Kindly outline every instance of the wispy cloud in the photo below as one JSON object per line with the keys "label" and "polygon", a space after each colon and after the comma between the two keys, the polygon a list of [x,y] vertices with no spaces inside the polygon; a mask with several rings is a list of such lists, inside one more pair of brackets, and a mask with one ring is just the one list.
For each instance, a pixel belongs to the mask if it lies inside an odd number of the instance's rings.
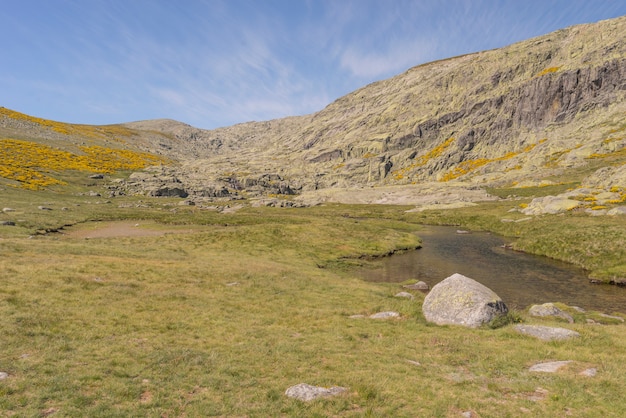
{"label": "wispy cloud", "polygon": [[20,110],[40,116],[82,123],[111,123],[132,120],[168,117],[205,128],[314,112],[340,96],[378,79],[389,77],[426,61],[497,47],[571,24],[626,14],[625,2],[568,0],[509,2],[493,0],[396,0],[389,2],[374,0],[314,0],[260,2],[253,0],[223,0],[174,2],[167,0],[68,0],[61,3],[35,0],[5,3],[0,10],[0,37],[12,40],[3,47],[3,61],[0,67],[0,89],[3,93],[3,105],[20,104]]}

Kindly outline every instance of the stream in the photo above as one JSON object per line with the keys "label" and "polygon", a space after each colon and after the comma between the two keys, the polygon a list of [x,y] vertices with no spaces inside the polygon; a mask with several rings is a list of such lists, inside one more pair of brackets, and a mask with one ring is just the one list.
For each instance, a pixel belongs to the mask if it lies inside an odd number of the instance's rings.
{"label": "stream", "polygon": [[531,255],[501,247],[507,242],[503,237],[485,232],[457,233],[457,227],[425,226],[417,233],[423,240],[421,249],[376,260],[374,268],[361,269],[359,273],[364,280],[380,282],[404,282],[411,279],[424,281],[431,287],[452,274],[459,273],[476,280],[491,289],[500,296],[510,309],[523,309],[533,304],[540,304],[548,302],[561,302],[571,306],[608,313],[615,312],[626,312],[626,288],[609,285],[590,284],[586,271],[569,264],[545,257]]}

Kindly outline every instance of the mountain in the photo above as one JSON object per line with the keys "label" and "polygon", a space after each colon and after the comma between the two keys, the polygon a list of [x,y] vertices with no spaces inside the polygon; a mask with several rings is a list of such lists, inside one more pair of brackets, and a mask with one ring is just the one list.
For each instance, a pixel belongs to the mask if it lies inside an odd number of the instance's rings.
{"label": "mountain", "polygon": [[[392,78],[371,84],[338,99],[316,114],[259,122],[251,122],[213,130],[201,130],[173,120],[140,121],[117,126],[133,139],[125,144],[178,161],[132,176],[122,186],[129,192],[188,196],[194,198],[237,197],[262,198],[272,195],[296,196],[303,201],[335,200],[348,202],[415,203],[426,195],[454,197],[450,193],[473,200],[487,198],[486,187],[518,187],[561,183],[626,190],[626,101],[626,16],[591,24],[575,26],[495,50],[475,53],[420,65]],[[0,133],[15,132],[7,115],[0,119]],[[55,139],[73,137],[55,131]],[[107,141],[116,142],[114,132]]]}

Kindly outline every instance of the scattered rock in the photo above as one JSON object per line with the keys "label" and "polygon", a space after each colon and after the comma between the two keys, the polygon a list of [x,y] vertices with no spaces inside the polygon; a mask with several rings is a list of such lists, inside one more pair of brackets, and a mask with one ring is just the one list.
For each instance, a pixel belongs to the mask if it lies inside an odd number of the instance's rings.
{"label": "scattered rock", "polygon": [[12,212],[16,211],[15,210],[15,209],[7,207],[5,207],[5,209],[4,207],[2,211],[5,213]]}
{"label": "scattered rock", "polygon": [[578,332],[563,328],[534,325],[516,325],[515,329],[522,334],[523,334],[535,337],[544,341],[565,340],[581,336]]}
{"label": "scattered rock", "polygon": [[534,365],[529,368],[529,371],[534,372],[554,373],[563,367],[572,362],[570,359],[566,361],[558,361],[539,363]]}
{"label": "scattered rock", "polygon": [[104,175],[102,174],[94,174],[89,176],[90,179],[103,179],[104,177]]}
{"label": "scattered rock", "polygon": [[414,297],[411,293],[405,292],[404,291],[396,294],[395,297],[404,298],[406,298],[412,300],[414,299]]}
{"label": "scattered rock", "polygon": [[626,215],[626,206],[620,206],[615,208],[614,208],[607,211],[607,215],[611,216]]}
{"label": "scattered rock", "polygon": [[429,285],[422,281],[418,281],[418,282],[413,284],[403,285],[403,288],[414,290],[426,291],[430,289]]}
{"label": "scattered rock", "polygon": [[545,317],[550,316],[564,319],[568,321],[569,323],[573,323],[574,321],[572,316],[556,307],[553,303],[547,303],[540,305],[533,305],[529,310],[529,314],[532,316],[541,317]]}
{"label": "scattered rock", "polygon": [[546,389],[539,387],[538,386],[535,390],[528,398],[530,401],[537,402],[541,401],[545,399],[549,393]]}
{"label": "scattered rock", "polygon": [[180,202],[177,204],[180,206],[194,206],[196,205],[194,201],[192,200],[184,200]]}
{"label": "scattered rock", "polygon": [[0,221],[0,225],[5,226],[14,226],[16,225],[14,221]]}
{"label": "scattered rock", "polygon": [[471,231],[463,230],[457,230],[456,233],[459,234],[469,234],[470,232]]}
{"label": "scattered rock", "polygon": [[50,207],[44,206],[38,206],[38,209],[41,210],[51,211],[52,209]]}
{"label": "scattered rock", "polygon": [[534,198],[528,206],[520,211],[526,215],[555,214],[568,211],[580,206],[580,201],[569,199],[568,196],[561,195],[557,196],[549,196]]}
{"label": "scattered rock", "polygon": [[388,311],[384,312],[380,312],[369,316],[370,319],[385,319],[399,317],[400,315],[398,312]]}
{"label": "scattered rock", "polygon": [[334,386],[330,388],[319,387],[310,385],[305,383],[301,383],[290,387],[286,390],[285,394],[287,397],[297,399],[303,401],[310,401],[322,397],[335,396],[348,390],[346,388]]}
{"label": "scattered rock", "polygon": [[7,379],[9,375],[7,374],[9,373],[4,372],[0,372],[0,380],[2,380]]}
{"label": "scattered rock", "polygon": [[360,314],[357,314],[349,316],[349,318],[354,319],[366,318],[365,317],[365,315]]}
{"label": "scattered rock", "polygon": [[615,316],[602,313],[598,315],[605,318],[606,318],[618,320],[618,321],[623,322],[625,321],[624,318],[623,318],[619,316]]}
{"label": "scattered rock", "polygon": [[407,359],[406,362],[415,366],[422,366],[420,365],[422,364],[417,361]]}
{"label": "scattered rock", "polygon": [[597,373],[597,369],[595,368],[589,368],[580,372],[579,375],[587,377],[595,377]]}
{"label": "scattered rock", "polygon": [[89,191],[88,194],[88,196],[93,197],[99,197],[102,195],[98,192],[94,191]]}
{"label": "scattered rock", "polygon": [[42,417],[46,417],[51,415],[54,414],[60,410],[57,408],[51,407],[41,411],[41,415]]}
{"label": "scattered rock", "polygon": [[495,318],[508,312],[508,308],[497,294],[485,286],[472,279],[456,273],[434,286],[425,299],[422,308],[426,320],[440,325],[451,324],[475,328],[487,323]]}

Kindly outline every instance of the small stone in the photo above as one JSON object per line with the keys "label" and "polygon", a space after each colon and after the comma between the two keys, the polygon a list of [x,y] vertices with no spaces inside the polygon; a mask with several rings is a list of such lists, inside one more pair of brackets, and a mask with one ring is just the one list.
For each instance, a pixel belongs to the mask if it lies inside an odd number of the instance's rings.
{"label": "small stone", "polygon": [[581,335],[577,332],[563,328],[532,325],[516,325],[515,328],[520,333],[538,338],[544,341],[564,340],[580,336]]}
{"label": "small stone", "polygon": [[574,323],[573,317],[567,313],[561,310],[551,303],[546,303],[541,305],[534,305],[529,309],[529,313],[531,316],[544,317],[551,316],[561,318],[566,320],[570,323]]}
{"label": "small stone", "polygon": [[7,379],[9,375],[7,374],[9,373],[4,372],[0,372],[0,380],[2,380]]}
{"label": "small stone", "polygon": [[597,369],[595,368],[589,368],[580,372],[579,375],[588,377],[592,377],[596,376],[597,372]]}
{"label": "small stone", "polygon": [[89,178],[94,179],[103,179],[104,177],[104,175],[102,174],[92,174],[94,175],[90,175]]}
{"label": "small stone", "polygon": [[422,281],[419,281],[413,284],[404,285],[403,287],[407,289],[414,290],[419,290],[423,291],[425,290],[429,290],[429,285]]}
{"label": "small stone", "polygon": [[290,387],[285,391],[285,396],[303,401],[310,401],[322,397],[327,397],[337,395],[346,391],[346,388],[334,386],[330,388],[319,387],[310,385],[305,383],[301,383]]}
{"label": "small stone", "polygon": [[529,371],[534,372],[555,373],[561,368],[572,362],[571,359],[567,361],[559,361],[539,363],[534,365],[529,368]]}
{"label": "small stone", "polygon": [[613,319],[617,320],[621,322],[624,322],[624,318],[623,318],[619,316],[615,316],[602,313],[601,312],[600,316],[606,318]]}
{"label": "small stone", "polygon": [[14,226],[16,225],[14,221],[0,221],[0,225],[5,226]]}
{"label": "small stone", "polygon": [[4,207],[2,211],[5,213],[12,212],[16,211],[15,210],[15,209],[7,207],[5,207],[5,209]]}
{"label": "small stone", "polygon": [[400,315],[398,312],[388,311],[384,312],[380,312],[369,316],[370,319],[385,319],[399,317]]}
{"label": "small stone", "polygon": [[360,314],[357,314],[349,316],[349,318],[354,319],[366,318],[365,317],[365,315]]}
{"label": "small stone", "polygon": [[38,206],[38,209],[41,210],[51,211],[52,209],[46,206]]}
{"label": "small stone", "polygon": [[400,292],[396,294],[395,297],[402,298],[407,298],[411,300],[415,299],[414,298],[414,297],[411,293],[405,292]]}

